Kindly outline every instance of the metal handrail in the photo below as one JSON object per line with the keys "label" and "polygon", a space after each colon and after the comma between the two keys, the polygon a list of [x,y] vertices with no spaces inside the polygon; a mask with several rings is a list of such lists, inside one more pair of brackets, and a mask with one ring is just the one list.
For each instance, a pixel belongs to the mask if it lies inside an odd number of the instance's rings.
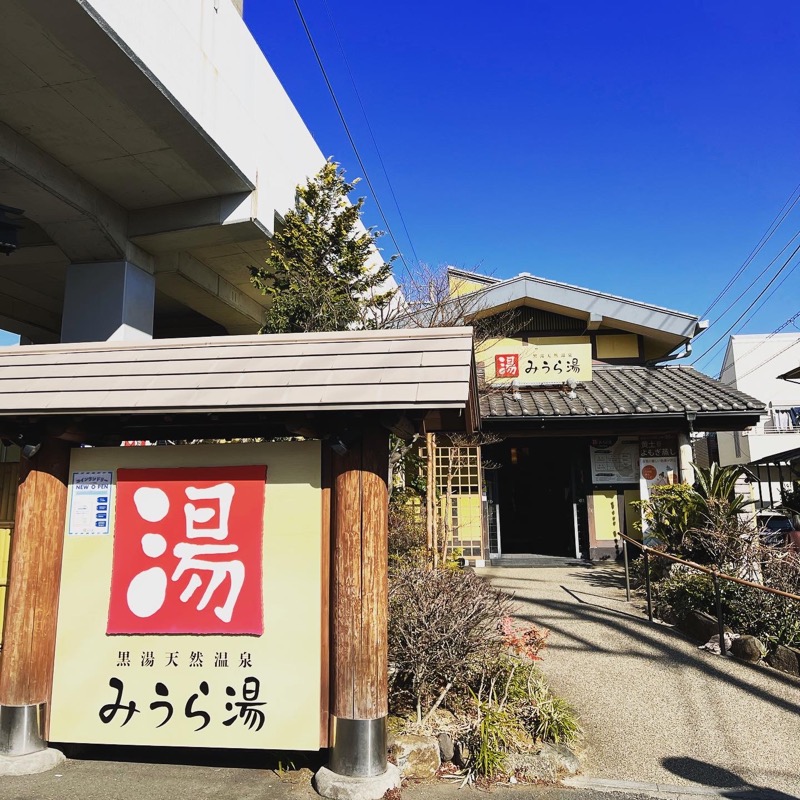
{"label": "metal handrail", "polygon": [[673,555],[657,548],[650,547],[620,532],[615,532],[623,541],[623,552],[626,582],[626,591],[627,601],[630,602],[630,577],[627,547],[629,543],[639,548],[642,552],[644,562],[648,620],[653,622],[649,561],[650,553],[676,563],[679,563],[704,573],[711,575],[714,587],[721,655],[725,655],[727,651],[724,636],[724,625],[720,585],[720,579],[726,580],[800,602],[800,595],[791,593],[724,573],[712,568]]}

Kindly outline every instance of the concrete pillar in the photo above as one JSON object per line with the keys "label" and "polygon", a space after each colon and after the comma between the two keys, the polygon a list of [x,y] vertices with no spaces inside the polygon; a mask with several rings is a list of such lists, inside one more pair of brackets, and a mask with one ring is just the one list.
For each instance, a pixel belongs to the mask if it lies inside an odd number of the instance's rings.
{"label": "concrete pillar", "polygon": [[110,341],[132,341],[152,338],[155,294],[155,279],[153,275],[128,261],[72,264],[68,267],[62,321],[61,342]]}
{"label": "concrete pillar", "polygon": [[695,472],[692,463],[694,460],[693,449],[689,435],[685,433],[678,433],[679,460],[679,472],[681,482],[685,483],[691,486],[695,481]]}

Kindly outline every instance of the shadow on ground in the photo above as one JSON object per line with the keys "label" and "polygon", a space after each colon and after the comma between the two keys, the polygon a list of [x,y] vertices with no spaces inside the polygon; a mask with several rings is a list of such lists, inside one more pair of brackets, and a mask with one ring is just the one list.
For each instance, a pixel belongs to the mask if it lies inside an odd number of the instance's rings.
{"label": "shadow on ground", "polygon": [[328,762],[328,751],[285,751],[209,748],[97,745],[51,742],[50,746],[63,752],[68,758],[82,760],[193,766],[260,770],[293,770],[305,767],[315,771]]}
{"label": "shadow on ground", "polygon": [[661,762],[665,768],[677,776],[708,787],[719,789],[720,796],[734,800],[798,800],[798,796],[765,787],[755,785],[747,782],[730,770],[689,757],[667,757]]}
{"label": "shadow on ground", "polygon": [[[546,624],[550,630],[558,633],[569,644],[559,644],[557,649],[600,653],[651,661],[656,664],[666,660],[675,665],[702,672],[708,677],[723,681],[765,702],[787,711],[800,713],[800,704],[777,696],[759,684],[769,680],[800,688],[800,681],[793,676],[744,662],[736,662],[741,669],[735,674],[719,669],[713,661],[715,657],[703,651],[685,651],[685,645],[689,640],[684,634],[668,626],[651,623],[623,602],[620,608],[609,607],[608,603],[619,604],[616,599],[603,596],[604,605],[583,598],[583,594],[562,586],[561,589],[571,598],[563,601],[542,597],[531,599],[514,596],[520,607],[518,617],[535,624],[541,624],[541,609],[566,619],[571,618],[593,623],[617,635],[608,640],[619,642],[619,635],[630,641],[630,648],[622,651],[616,647],[603,646],[603,637],[588,639],[577,635],[569,624],[560,624],[549,618]],[[569,576],[603,581],[620,589],[620,575],[618,570],[607,570],[612,574],[575,572]],[[515,577],[506,582],[501,577],[491,580],[494,586],[514,593],[514,584],[525,583],[527,579]]]}

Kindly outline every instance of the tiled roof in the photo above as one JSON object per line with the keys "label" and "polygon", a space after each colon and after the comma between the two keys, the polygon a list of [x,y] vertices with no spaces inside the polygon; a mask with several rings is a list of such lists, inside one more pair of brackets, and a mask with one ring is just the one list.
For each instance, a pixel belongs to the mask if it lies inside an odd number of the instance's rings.
{"label": "tiled roof", "polygon": [[387,409],[463,409],[467,404],[472,378],[472,329],[451,328],[248,336],[4,347],[0,349],[0,415],[116,414],[133,413],[247,411],[329,411]]}
{"label": "tiled roof", "polygon": [[575,418],[656,415],[661,416],[673,414],[683,416],[687,412],[696,412],[698,416],[743,413],[759,414],[765,410],[764,403],[692,368],[682,366],[660,367],[593,365],[593,381],[580,384],[575,390],[576,398],[571,400],[561,388],[520,388],[515,391],[489,391],[480,398],[481,416],[485,419],[517,417]]}

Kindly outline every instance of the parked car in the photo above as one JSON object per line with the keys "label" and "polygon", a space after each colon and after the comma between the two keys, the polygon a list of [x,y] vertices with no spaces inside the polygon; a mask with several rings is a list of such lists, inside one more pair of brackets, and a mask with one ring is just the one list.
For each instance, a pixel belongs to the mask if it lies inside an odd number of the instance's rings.
{"label": "parked car", "polygon": [[794,526],[791,519],[783,513],[764,511],[757,514],[757,523],[761,538],[762,543],[771,546],[784,546],[792,540],[793,544],[797,537],[791,535],[794,533],[799,533],[794,530]]}

